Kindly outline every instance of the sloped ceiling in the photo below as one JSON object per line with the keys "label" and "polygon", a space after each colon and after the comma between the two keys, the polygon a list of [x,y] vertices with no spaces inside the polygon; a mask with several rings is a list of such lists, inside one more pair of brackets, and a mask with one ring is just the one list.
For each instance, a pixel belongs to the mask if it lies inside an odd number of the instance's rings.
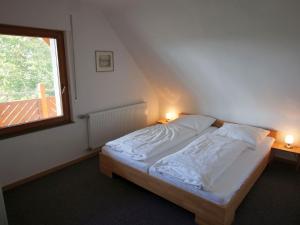
{"label": "sloped ceiling", "polygon": [[214,0],[93,0],[98,2],[109,21],[140,67],[159,93],[161,114],[173,107],[179,111],[204,113],[226,120],[246,123],[274,128],[297,135],[300,131],[300,0],[230,0],[224,1]]}

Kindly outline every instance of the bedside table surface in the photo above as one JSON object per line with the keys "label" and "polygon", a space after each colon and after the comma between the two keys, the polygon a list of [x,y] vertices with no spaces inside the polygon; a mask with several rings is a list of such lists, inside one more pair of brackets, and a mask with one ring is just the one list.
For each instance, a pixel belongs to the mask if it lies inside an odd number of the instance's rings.
{"label": "bedside table surface", "polygon": [[159,124],[167,124],[169,121],[166,119],[161,119],[156,122]]}
{"label": "bedside table surface", "polygon": [[291,148],[286,148],[284,143],[275,142],[272,146],[272,148],[279,150],[280,150],[293,153],[300,154],[300,147],[296,146],[294,146]]}

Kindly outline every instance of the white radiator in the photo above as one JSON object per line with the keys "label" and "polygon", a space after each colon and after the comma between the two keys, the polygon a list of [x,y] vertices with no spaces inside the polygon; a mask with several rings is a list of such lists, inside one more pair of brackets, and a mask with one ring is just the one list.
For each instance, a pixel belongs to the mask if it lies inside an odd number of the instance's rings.
{"label": "white radiator", "polygon": [[108,110],[92,113],[88,114],[88,128],[89,148],[93,149],[98,148],[105,144],[108,141],[112,140],[132,131],[145,127],[147,119],[146,112],[147,104],[143,102],[137,104],[125,106]]}

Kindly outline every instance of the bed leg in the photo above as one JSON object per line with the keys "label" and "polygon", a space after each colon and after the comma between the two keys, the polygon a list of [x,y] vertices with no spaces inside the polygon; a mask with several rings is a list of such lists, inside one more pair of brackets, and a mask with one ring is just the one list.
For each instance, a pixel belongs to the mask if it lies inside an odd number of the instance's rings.
{"label": "bed leg", "polygon": [[207,218],[207,216],[199,214],[195,214],[195,223],[198,225],[230,225],[232,224],[234,220],[235,212],[226,212],[226,213],[223,218],[223,222],[222,223],[219,219],[213,218]]}
{"label": "bed leg", "polygon": [[101,153],[99,153],[99,171],[103,174],[111,178],[113,177],[113,172],[112,167],[113,169],[113,164],[110,158]]}
{"label": "bed leg", "polygon": [[196,213],[195,218],[195,223],[198,225],[202,225],[203,224],[201,219]]}
{"label": "bed leg", "polygon": [[207,221],[206,222],[204,218],[203,220],[204,217],[197,214],[195,216],[195,223],[198,225],[215,225],[211,223]]}
{"label": "bed leg", "polygon": [[235,212],[229,212],[231,213],[227,212],[225,216],[224,225],[231,225],[233,223],[235,216]]}

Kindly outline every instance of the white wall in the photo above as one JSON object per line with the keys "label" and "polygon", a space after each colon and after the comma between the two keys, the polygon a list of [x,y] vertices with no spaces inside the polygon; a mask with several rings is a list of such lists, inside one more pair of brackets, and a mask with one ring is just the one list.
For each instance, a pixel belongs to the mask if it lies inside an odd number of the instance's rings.
{"label": "white wall", "polygon": [[229,0],[225,1],[213,0],[150,0],[98,0],[101,4],[104,13],[112,25],[148,78],[155,86],[160,98],[160,110],[162,114],[171,106],[179,111],[204,113],[225,120],[245,123],[273,128],[288,133],[294,134],[300,143],[300,62],[300,0]]}
{"label": "white wall", "polygon": [[[154,87],[158,95],[161,115],[171,107],[179,111],[206,113],[221,119],[275,128],[284,132],[293,133],[300,139],[300,91],[299,87],[300,81],[300,2],[296,0],[230,0],[226,1],[210,0],[87,0],[101,3],[101,10],[97,6],[90,3],[81,3],[77,0],[35,0],[23,1],[11,0],[0,3],[0,23],[59,29],[66,29],[66,15],[74,13],[75,46],[78,92],[78,101],[72,95],[75,116],[88,112],[133,102],[143,99],[150,103],[150,121],[154,121],[158,108],[156,96],[143,75],[147,78]],[[51,129],[0,141],[0,180],[4,185],[86,154],[87,138],[85,121],[77,120],[74,124]],[[114,73],[95,73],[94,54],[95,49],[114,50],[116,64]],[[126,47],[124,47],[102,15],[102,11]],[[126,49],[131,53],[132,59]]]}
{"label": "white wall", "polygon": [[[35,0],[25,1],[10,0],[1,3],[0,12],[0,23],[5,24],[19,25],[53,29],[68,30],[69,26],[65,18],[72,12],[74,21],[74,33],[75,47],[78,100],[74,100],[74,81],[71,76],[72,102],[75,123],[11,138],[0,140],[0,183],[6,185],[18,180],[87,154],[87,138],[86,121],[77,119],[78,115],[90,112],[128,104],[143,100],[149,103],[149,115],[148,122],[152,122],[157,119],[158,107],[157,97],[148,82],[101,13],[97,6],[89,3],[82,3],[72,0],[55,1],[51,0]],[[95,73],[94,50],[113,50],[115,55],[115,71],[107,73]]]}

